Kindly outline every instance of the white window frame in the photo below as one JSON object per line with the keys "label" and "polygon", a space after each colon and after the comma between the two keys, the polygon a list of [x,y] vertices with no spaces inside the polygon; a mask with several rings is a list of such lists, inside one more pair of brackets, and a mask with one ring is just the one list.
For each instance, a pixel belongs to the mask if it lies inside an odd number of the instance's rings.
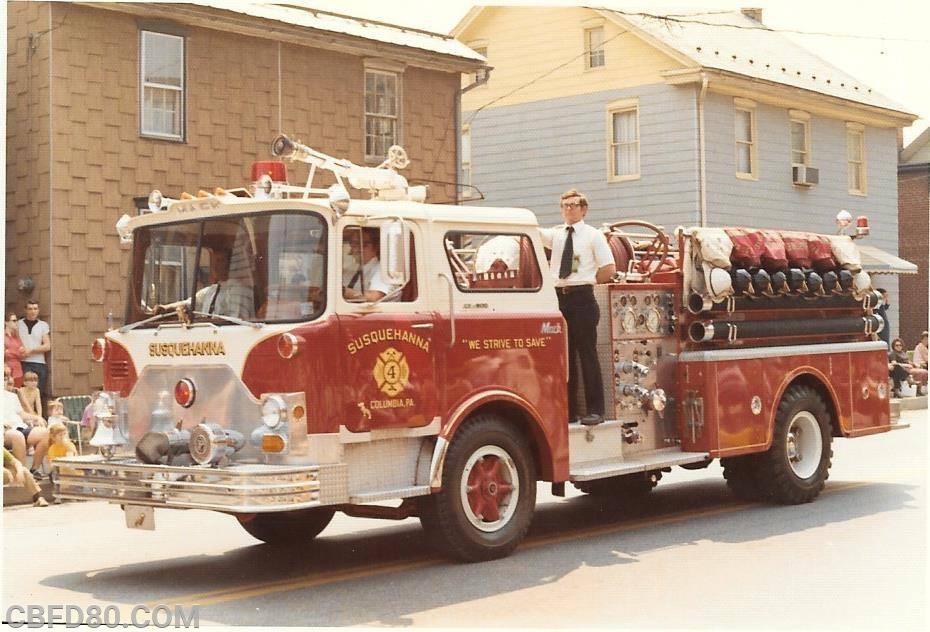
{"label": "white window frame", "polygon": [[[482,81],[484,82],[476,86],[481,88],[486,87],[489,80],[490,70],[488,67],[484,67],[477,70],[471,77],[473,84]],[[468,43],[468,47],[477,53],[489,60],[489,48],[487,40],[477,40],[472,42]]]}
{"label": "white window frame", "polygon": [[[853,195],[864,196],[868,193],[865,145],[865,126],[858,123],[846,122],[846,143],[847,177],[848,192]],[[858,188],[855,184],[858,179]]]}
{"label": "white window frame", "polygon": [[462,126],[461,139],[461,170],[462,174],[461,191],[461,197],[463,200],[472,199],[479,197],[473,188],[472,137],[470,124],[465,124]]}
{"label": "white window frame", "polygon": [[[402,144],[403,98],[403,65],[379,60],[366,60],[363,76],[363,140],[366,163],[380,163],[386,158],[388,146]],[[370,75],[378,75],[393,78],[395,82],[394,107],[394,114],[383,112],[368,111],[368,79]],[[370,153],[368,126],[369,118],[374,118],[393,121],[394,125],[393,140],[389,142],[383,153]]]}
{"label": "white window frame", "polygon": [[[641,147],[639,99],[625,99],[608,103],[606,113],[606,122],[607,136],[606,140],[607,154],[608,182],[622,182],[641,179]],[[632,113],[634,120],[635,138],[621,142],[615,142],[615,134],[614,123],[616,115]],[[622,145],[634,146],[635,166],[631,173],[619,174],[616,160],[616,152]]]}
{"label": "white window frame", "polygon": [[[605,51],[606,35],[603,24],[598,24],[584,28],[585,70],[595,70],[606,66],[606,55]],[[595,47],[592,43],[592,35],[596,33],[600,35],[600,43]]]}
{"label": "white window frame", "polygon": [[[756,102],[737,97],[734,101],[734,128],[735,174],[737,178],[754,180],[758,180],[758,155]],[[740,139],[740,132],[741,128],[739,116],[741,112],[749,115],[750,122],[749,129],[750,139]],[[740,171],[740,154],[748,149],[749,171]]]}
{"label": "white window frame", "polygon": [[[789,136],[791,159],[791,166],[811,166],[811,118],[809,113],[795,110],[789,110]],[[795,137],[793,128],[797,125],[801,126],[802,130],[802,148],[795,147],[794,143]]]}
{"label": "white window frame", "polygon": [[[186,39],[182,36],[151,30],[142,29],[139,36],[139,131],[139,136],[184,142],[186,133]],[[181,46],[180,86],[146,81],[146,64],[148,56],[147,36],[169,38],[180,40]],[[146,94],[147,89],[157,90],[167,94],[176,93],[178,127],[177,131],[165,131],[153,128],[147,128],[148,113]]]}

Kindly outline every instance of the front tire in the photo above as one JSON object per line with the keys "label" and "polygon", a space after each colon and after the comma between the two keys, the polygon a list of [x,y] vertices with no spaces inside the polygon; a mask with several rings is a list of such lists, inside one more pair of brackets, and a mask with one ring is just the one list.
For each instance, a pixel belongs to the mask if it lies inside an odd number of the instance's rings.
{"label": "front tire", "polygon": [[830,415],[821,396],[812,388],[802,385],[795,385],[788,389],[780,402],[776,416],[772,445],[768,451],[760,455],[758,475],[759,484],[765,495],[782,504],[799,504],[813,501],[821,492],[829,475],[832,454],[830,424]]}
{"label": "front tire", "polygon": [[272,545],[297,545],[309,543],[326,528],[334,516],[335,508],[329,507],[322,507],[294,511],[237,515],[237,519],[244,530],[257,539]]}
{"label": "front tire", "polygon": [[529,528],[535,507],[536,487],[535,465],[526,441],[514,428],[495,415],[483,414],[471,419],[458,431],[449,448],[443,468],[442,492],[420,499],[420,520],[433,545],[456,559],[469,562],[483,561],[505,557],[517,547]]}

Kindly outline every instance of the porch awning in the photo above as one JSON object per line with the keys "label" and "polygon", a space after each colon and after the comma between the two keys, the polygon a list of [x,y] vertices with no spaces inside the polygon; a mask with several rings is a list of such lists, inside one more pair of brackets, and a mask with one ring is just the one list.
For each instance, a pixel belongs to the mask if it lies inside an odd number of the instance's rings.
{"label": "porch awning", "polygon": [[919,266],[875,247],[862,245],[857,246],[861,256],[861,262],[864,270],[871,274],[917,274]]}

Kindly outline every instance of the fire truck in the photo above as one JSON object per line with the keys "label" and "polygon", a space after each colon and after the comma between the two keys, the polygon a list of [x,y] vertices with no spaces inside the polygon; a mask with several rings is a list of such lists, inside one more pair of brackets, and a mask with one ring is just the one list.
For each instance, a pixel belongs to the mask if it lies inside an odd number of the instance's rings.
{"label": "fire truck", "polygon": [[[671,234],[647,221],[623,220],[602,226],[618,268],[611,282],[594,287],[601,314],[597,336],[607,409],[603,423],[586,427],[568,418],[568,337],[535,214],[525,209],[427,204],[425,187],[411,186],[399,172],[409,160],[397,146],[380,167],[355,166],[280,135],[272,145],[274,159],[253,164],[251,186],[166,197],[156,190],[149,198],[149,211],[121,218],[116,229],[132,254],[125,318],[92,344],[92,357],[102,364],[104,387],[92,402],[96,453],[57,461],[59,498],[104,500],[122,506],[128,527],[154,529],[154,509],[202,509],[228,513],[253,537],[275,546],[307,543],[324,530],[337,511],[356,517],[395,519],[418,517],[428,539],[455,559],[477,561],[505,557],[517,547],[532,522],[538,481],[550,482],[554,495],[564,495],[567,481],[585,493],[628,501],[646,495],[672,467],[702,468],[719,458],[728,485],[737,497],[786,504],[810,503],[824,487],[831,464],[833,438],[870,435],[901,427],[891,420],[885,344],[874,337],[884,323],[873,311],[879,299],[861,265],[855,239],[869,232],[867,219],[837,216],[847,228],[835,235],[742,228],[678,228]],[[310,165],[305,185],[289,184],[286,160]],[[316,173],[331,172],[332,186],[313,187]]]}

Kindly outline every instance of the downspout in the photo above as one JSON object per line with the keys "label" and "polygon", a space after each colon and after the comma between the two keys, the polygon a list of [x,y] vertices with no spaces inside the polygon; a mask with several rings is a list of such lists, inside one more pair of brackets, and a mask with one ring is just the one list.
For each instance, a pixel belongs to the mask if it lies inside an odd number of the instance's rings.
{"label": "downspout", "polygon": [[701,72],[701,87],[697,98],[698,122],[699,160],[698,159],[699,179],[699,224],[702,228],[707,226],[707,207],[706,176],[706,147],[704,114],[705,104],[705,100],[708,84],[708,79],[706,73]]}
{"label": "downspout", "polygon": [[284,134],[283,128],[283,99],[282,94],[283,90],[282,85],[282,53],[281,48],[282,44],[279,40],[277,43],[277,84],[278,134]]}
{"label": "downspout", "polygon": [[477,72],[475,81],[457,90],[455,95],[456,155],[456,203],[461,205],[464,200],[462,187],[460,185],[459,178],[461,174],[461,137],[462,129],[461,124],[462,114],[461,110],[462,100],[462,95],[471,90],[477,87],[487,84],[493,67],[485,66]]}
{"label": "downspout", "polygon": [[463,201],[463,194],[460,180],[462,175],[461,162],[462,141],[461,136],[462,136],[461,119],[462,90],[460,89],[455,91],[454,116],[454,132],[456,141],[455,162],[455,180],[456,204],[461,205]]}

